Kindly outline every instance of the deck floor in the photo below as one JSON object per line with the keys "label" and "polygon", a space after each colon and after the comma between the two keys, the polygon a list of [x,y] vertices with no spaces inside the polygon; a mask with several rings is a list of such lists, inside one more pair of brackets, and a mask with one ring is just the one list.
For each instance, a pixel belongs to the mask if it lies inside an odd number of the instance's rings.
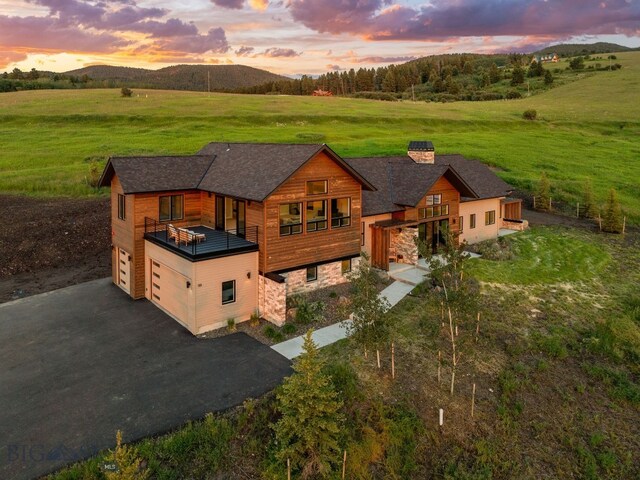
{"label": "deck floor", "polygon": [[196,257],[212,255],[221,253],[247,250],[251,250],[252,247],[257,247],[256,243],[250,241],[230,233],[204,226],[194,226],[187,229],[196,233],[205,235],[205,240],[198,242],[192,242],[186,245],[182,243],[178,245],[174,240],[169,240],[165,231],[157,232],[149,232],[145,235],[155,238],[161,244],[168,247],[173,250],[179,250],[187,255]]}

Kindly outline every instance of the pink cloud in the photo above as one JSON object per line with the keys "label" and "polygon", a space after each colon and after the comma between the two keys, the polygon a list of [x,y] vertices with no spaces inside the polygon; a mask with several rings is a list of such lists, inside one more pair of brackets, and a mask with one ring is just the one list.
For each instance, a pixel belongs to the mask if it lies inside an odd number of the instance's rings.
{"label": "pink cloud", "polygon": [[287,48],[278,48],[272,47],[274,48],[268,48],[264,51],[253,56],[256,57],[260,56],[273,58],[284,57],[290,58],[300,56],[302,52],[296,52],[295,50]]}
{"label": "pink cloud", "polygon": [[211,0],[212,3],[220,7],[231,9],[242,9],[244,4],[244,0]]}
{"label": "pink cloud", "polygon": [[244,46],[242,46],[234,52],[238,56],[247,56],[254,52],[254,47]]}
{"label": "pink cloud", "polygon": [[225,32],[222,28],[211,28],[207,34],[198,34],[171,38],[156,44],[160,49],[181,52],[202,54],[207,52],[218,53],[225,53],[230,49]]}
{"label": "pink cloud", "polygon": [[20,52],[0,51],[0,68],[5,68],[7,65],[27,59],[27,54]]}
{"label": "pink cloud", "polygon": [[445,0],[434,0],[425,6],[415,7],[396,5],[388,6],[385,0],[290,0],[288,7],[294,19],[308,27],[319,32],[356,34],[370,40],[418,40],[439,41],[454,37],[481,36],[487,35],[498,36],[542,35],[565,36],[584,34],[617,34],[637,35],[640,31],[640,2],[627,0],[608,0],[603,8],[601,0],[460,0],[453,2]]}

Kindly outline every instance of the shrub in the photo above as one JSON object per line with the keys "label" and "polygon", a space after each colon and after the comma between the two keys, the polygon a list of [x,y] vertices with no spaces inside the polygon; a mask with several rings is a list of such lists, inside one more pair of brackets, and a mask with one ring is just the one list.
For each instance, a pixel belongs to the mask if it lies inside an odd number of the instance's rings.
{"label": "shrub", "polygon": [[143,480],[148,478],[150,474],[149,470],[143,467],[142,460],[138,457],[136,448],[134,447],[122,444],[122,432],[118,430],[116,436],[116,447],[106,458],[106,462],[115,464],[118,470],[113,472],[109,471],[105,472],[105,477],[109,480]]}
{"label": "shrub", "polygon": [[505,98],[510,99],[517,99],[522,98],[522,96],[520,92],[513,90],[511,90],[506,93]]}
{"label": "shrub", "polygon": [[236,331],[236,323],[235,318],[230,318],[228,319],[227,320],[227,330],[231,332]]}
{"label": "shrub", "polygon": [[514,258],[514,255],[512,251],[510,242],[504,241],[501,238],[497,240],[490,240],[474,245],[474,250],[487,260],[500,261],[510,260]]}
{"label": "shrub", "polygon": [[98,188],[98,185],[101,174],[101,170],[100,166],[98,162],[94,160],[92,160],[89,167],[89,173],[86,181],[89,186],[93,188]]}
{"label": "shrub", "polygon": [[121,92],[121,96],[124,97],[131,97],[133,93],[133,91],[127,87],[122,87]]}
{"label": "shrub", "polygon": [[329,297],[332,298],[337,298],[338,294],[336,293],[338,292],[332,291],[329,293]]}
{"label": "shrub", "polygon": [[306,299],[298,304],[296,313],[295,318],[296,322],[303,325],[307,325],[321,318],[324,311],[325,305],[322,301],[313,302],[309,302]]}
{"label": "shrub", "polygon": [[369,99],[387,101],[397,101],[397,97],[390,93],[384,92],[358,92],[351,95],[352,98],[365,99]]}
{"label": "shrub", "polygon": [[570,61],[569,66],[572,70],[579,70],[584,69],[585,65],[584,64],[584,58],[579,56],[580,57],[576,57]]}
{"label": "shrub", "polygon": [[551,186],[548,178],[545,172],[542,172],[541,175],[536,194],[537,199],[536,202],[536,207],[537,209],[546,211],[551,209],[550,204]]}
{"label": "shrub", "polygon": [[544,77],[544,82],[546,85],[550,85],[553,83],[554,79],[553,75],[550,70],[546,70]]}
{"label": "shrub", "polygon": [[284,337],[281,331],[277,330],[273,325],[268,325],[264,328],[263,332],[266,337],[276,342],[283,341]]}
{"label": "shrub", "polygon": [[523,112],[523,118],[527,120],[535,120],[537,117],[537,111],[533,109],[528,109]]}
{"label": "shrub", "polygon": [[259,323],[260,318],[258,310],[256,310],[251,314],[250,318],[249,323],[251,327],[255,327],[259,326],[260,321]]}
{"label": "shrub", "polygon": [[295,325],[291,324],[285,324],[282,328],[282,330],[281,330],[283,334],[288,335],[292,334],[296,332],[296,328]]}
{"label": "shrub", "polygon": [[602,230],[606,232],[615,233],[622,233],[623,221],[621,208],[618,201],[615,189],[611,189],[609,195],[607,202],[605,205],[602,218]]}

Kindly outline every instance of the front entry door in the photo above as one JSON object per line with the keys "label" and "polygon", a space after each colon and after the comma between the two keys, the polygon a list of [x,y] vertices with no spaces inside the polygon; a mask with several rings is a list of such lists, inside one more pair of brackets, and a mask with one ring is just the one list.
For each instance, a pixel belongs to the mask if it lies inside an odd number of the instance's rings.
{"label": "front entry door", "polygon": [[422,223],[418,227],[418,236],[421,241],[425,242],[427,246],[431,251],[433,253],[437,253],[439,246],[446,244],[446,234],[449,224],[448,219],[444,219],[438,221]]}

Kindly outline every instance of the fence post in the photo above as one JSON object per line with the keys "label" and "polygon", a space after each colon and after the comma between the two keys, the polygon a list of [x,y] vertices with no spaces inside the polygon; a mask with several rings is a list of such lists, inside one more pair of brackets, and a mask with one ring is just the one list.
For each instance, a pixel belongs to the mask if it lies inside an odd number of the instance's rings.
{"label": "fence post", "polygon": [[535,211],[536,207],[536,198],[537,197],[533,196],[533,208]]}
{"label": "fence post", "polygon": [[623,235],[625,234],[626,222],[626,216],[623,217],[622,233]]}
{"label": "fence post", "polygon": [[579,207],[580,205],[578,201],[576,209],[576,217],[579,218]]}
{"label": "fence post", "polygon": [[549,211],[553,210],[552,209],[552,198],[550,195],[549,200]]}

